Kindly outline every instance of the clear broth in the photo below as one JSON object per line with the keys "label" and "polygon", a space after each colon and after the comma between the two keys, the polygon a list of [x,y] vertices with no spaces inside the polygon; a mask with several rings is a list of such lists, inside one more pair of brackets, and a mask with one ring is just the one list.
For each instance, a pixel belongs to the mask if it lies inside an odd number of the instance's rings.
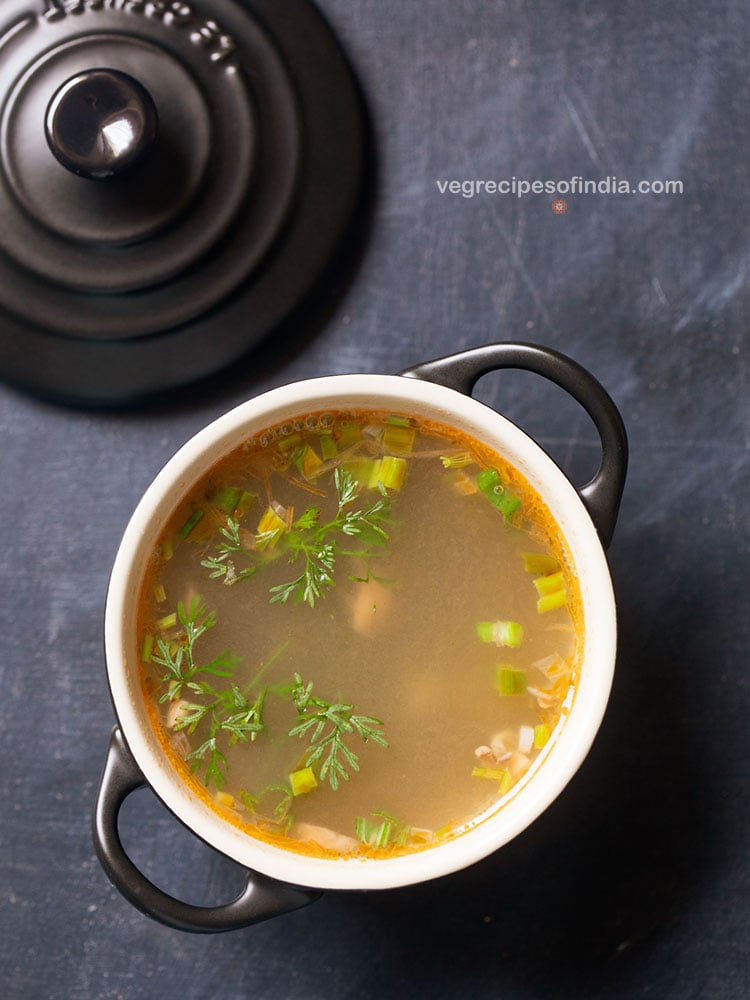
{"label": "clear broth", "polygon": [[[545,504],[521,475],[498,455],[455,429],[397,414],[359,412],[313,414],[268,430],[224,459],[182,499],[160,539],[142,587],[139,624],[143,683],[155,731],[185,780],[227,818],[255,836],[307,853],[386,855],[428,847],[458,833],[516,786],[553,736],[573,697],[582,626],[579,591],[565,543]],[[300,735],[288,734],[321,708],[310,703],[301,713],[290,690],[296,673],[323,702],[351,704],[350,712],[383,721],[370,726],[388,745],[344,732],[344,742],[357,757],[356,767],[338,754],[349,778],[320,775],[325,753],[308,767],[314,725]],[[332,581],[313,602],[271,601],[272,589],[300,577],[306,561],[302,551],[293,563],[295,537],[317,545],[333,542],[343,552],[368,550],[370,558],[336,553]],[[192,646],[195,664],[206,664],[226,650],[241,658],[229,678],[195,672],[192,683],[210,684],[213,692],[176,684],[174,671],[152,657],[175,660],[183,646],[182,670],[186,670],[186,629],[175,613],[180,601],[185,615],[203,605],[217,620]],[[238,735],[211,723],[234,714],[225,706],[188,725],[185,717],[235,685],[244,697],[234,716],[265,691],[261,732]],[[344,473],[363,479],[343,513],[384,504],[374,519],[388,539],[367,528],[359,537],[333,530],[317,542],[314,532],[337,516],[336,475],[341,488]],[[317,524],[257,541],[259,523],[278,525],[266,511],[272,503],[288,528],[312,505],[320,510]],[[485,641],[490,622],[519,623],[524,631],[519,646]],[[496,506],[481,475],[491,468],[499,474],[496,496],[519,497],[518,509]],[[194,757],[213,735],[225,762],[207,774],[211,751]],[[392,487],[378,485],[375,462],[384,455],[397,459],[385,473]],[[249,552],[220,552],[234,532]],[[528,571],[529,554],[557,563]],[[564,588],[563,603],[539,592]],[[252,576],[227,583],[252,566],[260,567]],[[292,796],[291,774],[305,787]],[[321,738],[334,728],[326,722]]]}

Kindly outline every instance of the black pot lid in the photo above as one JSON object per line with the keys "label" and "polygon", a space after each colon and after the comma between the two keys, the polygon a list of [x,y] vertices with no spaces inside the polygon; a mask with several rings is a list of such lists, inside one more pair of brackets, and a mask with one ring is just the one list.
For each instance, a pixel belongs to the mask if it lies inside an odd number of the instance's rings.
{"label": "black pot lid", "polygon": [[361,105],[351,73],[329,28],[308,0],[27,0],[2,0],[0,19],[0,375],[42,394],[86,403],[126,402],[215,373],[265,337],[299,302],[329,262],[355,211],[362,181],[364,130]]}

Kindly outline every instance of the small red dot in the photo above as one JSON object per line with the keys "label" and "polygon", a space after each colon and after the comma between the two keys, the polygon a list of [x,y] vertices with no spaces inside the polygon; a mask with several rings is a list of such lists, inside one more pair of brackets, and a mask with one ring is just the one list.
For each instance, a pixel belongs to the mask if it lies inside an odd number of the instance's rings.
{"label": "small red dot", "polygon": [[559,215],[567,213],[567,202],[563,199],[555,199],[552,203],[552,210],[555,214]]}

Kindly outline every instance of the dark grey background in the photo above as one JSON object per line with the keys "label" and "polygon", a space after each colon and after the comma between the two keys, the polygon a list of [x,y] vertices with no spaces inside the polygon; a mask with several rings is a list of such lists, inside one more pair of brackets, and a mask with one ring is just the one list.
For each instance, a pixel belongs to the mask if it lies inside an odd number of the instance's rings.
{"label": "dark grey background", "polygon": [[[748,996],[748,506],[746,329],[748,324],[748,15],[744,1],[602,3],[459,0],[322,0],[321,5],[347,48],[370,102],[379,159],[379,179],[370,239],[351,287],[324,290],[333,304],[324,324],[318,308],[303,339],[284,336],[217,384],[135,413],[76,413],[0,387],[0,481],[2,485],[0,717],[0,991],[11,998],[321,998],[340,997],[655,998],[736,1000]],[[632,462],[610,562],[620,609],[620,650],[611,705],[591,755],[563,795],[522,837],[470,870],[421,887],[374,894],[331,894],[305,911],[219,938],[198,938],[160,927],[134,910],[109,886],[94,857],[88,824],[112,715],[101,654],[101,621],[109,567],[129,514],[155,472],[192,433],[236,402],[287,380],[334,372],[389,372],[456,349],[502,338],[535,340],[568,352],[597,375],[620,406],[629,431]],[[143,790],[124,809],[123,832],[132,855],[161,885],[196,902],[224,901],[241,881],[233,866],[197,843]],[[479,395],[522,423],[580,483],[596,464],[596,438],[582,410],[531,376],[496,374],[481,382]],[[566,215],[551,212],[551,196],[441,196],[436,180],[509,177],[682,179],[683,195],[569,196]]]}

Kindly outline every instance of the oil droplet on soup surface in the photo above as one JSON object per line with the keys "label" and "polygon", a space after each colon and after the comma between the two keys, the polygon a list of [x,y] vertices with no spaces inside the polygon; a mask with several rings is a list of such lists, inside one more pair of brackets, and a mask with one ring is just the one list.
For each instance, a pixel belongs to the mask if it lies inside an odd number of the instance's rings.
{"label": "oil droplet on soup surface", "polygon": [[187,782],[225,816],[260,837],[309,853],[387,855],[440,844],[510,792],[543,751],[565,712],[563,705],[574,681],[581,635],[580,595],[564,541],[539,495],[500,456],[452,428],[386,412],[360,411],[303,415],[248,441],[209,472],[179,503],[157,546],[142,588],[139,633],[143,687],[157,735]]}

